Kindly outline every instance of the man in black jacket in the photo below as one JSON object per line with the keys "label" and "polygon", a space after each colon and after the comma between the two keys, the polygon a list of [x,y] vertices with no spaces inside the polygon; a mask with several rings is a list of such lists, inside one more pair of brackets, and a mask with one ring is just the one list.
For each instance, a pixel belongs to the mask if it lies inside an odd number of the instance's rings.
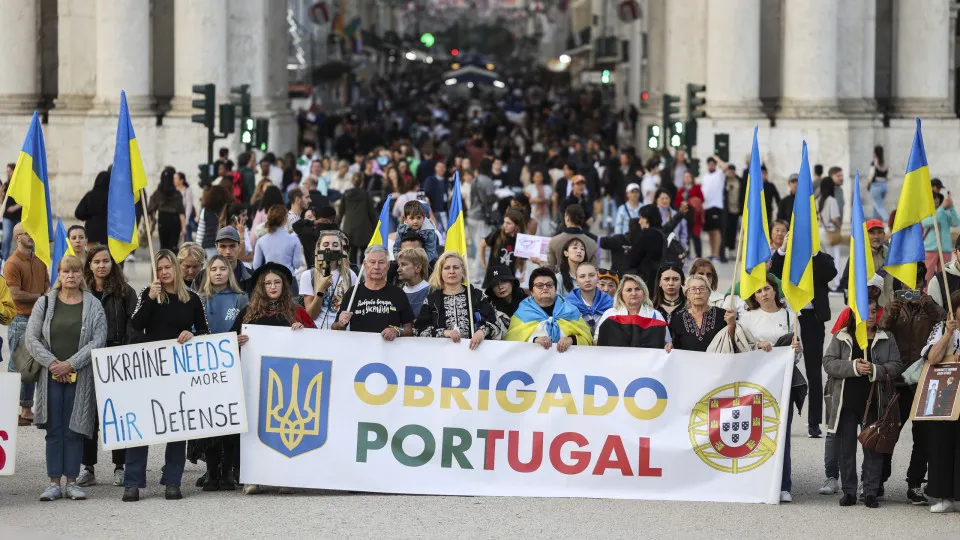
{"label": "man in black jacket", "polygon": [[[837,271],[832,257],[821,251],[814,256],[812,264],[814,287],[814,300],[801,310],[798,316],[806,377],[809,385],[808,402],[808,433],[811,438],[819,438],[822,434],[820,427],[823,405],[822,355],[824,348],[825,329],[823,325],[831,319],[829,300],[829,282],[836,277]],[[779,250],[772,255],[770,272],[783,281],[785,252]]]}

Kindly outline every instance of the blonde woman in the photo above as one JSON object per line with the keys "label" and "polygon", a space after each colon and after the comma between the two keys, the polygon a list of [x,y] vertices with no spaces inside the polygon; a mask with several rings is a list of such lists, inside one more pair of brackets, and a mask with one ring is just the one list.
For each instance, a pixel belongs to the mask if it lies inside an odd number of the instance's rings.
{"label": "blonde woman", "polygon": [[192,242],[186,242],[180,246],[177,257],[181,274],[185,284],[189,287],[194,287],[194,281],[201,272],[205,266],[206,254],[205,250],[198,243]]}
{"label": "blonde woman", "polygon": [[[429,283],[432,290],[420,312],[415,324],[415,335],[426,337],[446,337],[459,344],[461,337],[470,336],[470,349],[475,350],[485,338],[500,340],[505,333],[505,324],[494,307],[479,289],[465,285],[465,263],[460,253],[447,251],[439,257]],[[467,297],[468,287],[473,310],[469,311]],[[471,335],[471,318],[473,322],[473,332]]]}
{"label": "blonde woman", "polygon": [[346,292],[357,281],[357,277],[350,267],[349,260],[345,252],[346,240],[344,233],[336,230],[323,231],[316,244],[314,269],[301,273],[299,280],[299,293],[303,296],[305,307],[318,328],[325,329],[330,328],[336,320],[336,315],[339,310]]}
{"label": "blonde woman", "polygon": [[636,275],[627,274],[622,277],[615,293],[613,307],[604,312],[596,327],[595,343],[600,346],[657,348],[662,349],[671,339],[664,316],[653,307],[648,289],[644,281]]}
{"label": "blonde woman", "polygon": [[[75,483],[80,471],[84,438],[93,437],[96,429],[96,404],[93,369],[91,363],[91,350],[105,346],[108,332],[107,320],[100,302],[93,294],[87,292],[82,276],[83,264],[77,256],[67,255],[59,262],[58,279],[50,291],[36,302],[23,338],[28,352],[43,367],[37,382],[34,406],[34,424],[46,430],[46,461],[49,484],[40,497],[40,501],[50,501],[64,497],[74,500],[86,500],[86,493]],[[61,480],[65,476],[67,484],[61,488]]]}
{"label": "blonde woman", "polygon": [[[204,306],[199,296],[185,286],[175,254],[168,250],[160,250],[154,257],[155,280],[140,293],[138,304],[132,318],[132,324],[137,342],[145,342],[175,339],[180,343],[185,343],[197,335],[209,333]],[[186,441],[167,443],[161,484],[165,484],[165,499],[170,500],[183,499],[180,487],[185,461]],[[146,488],[146,470],[148,446],[128,448],[126,455],[123,502],[134,502],[139,500],[139,489]]]}

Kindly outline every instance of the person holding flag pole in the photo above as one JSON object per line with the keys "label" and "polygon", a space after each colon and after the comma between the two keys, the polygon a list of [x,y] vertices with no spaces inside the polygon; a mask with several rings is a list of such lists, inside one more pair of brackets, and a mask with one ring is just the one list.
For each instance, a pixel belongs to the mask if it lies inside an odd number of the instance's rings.
{"label": "person holding flag pole", "polygon": [[[454,173],[454,185],[448,215],[446,239],[444,251],[453,251],[459,253],[464,261],[468,261],[465,222],[465,213],[463,209],[463,202],[459,171]],[[468,310],[470,317],[470,336],[475,335],[475,317],[471,293],[467,294]],[[469,271],[470,264],[466,263],[464,267],[464,280],[468,287],[471,282]]]}
{"label": "person holding flag pole", "polygon": [[[117,264],[121,263],[139,246],[136,213],[136,205],[147,200],[146,195],[147,179],[134,129],[129,114],[125,93],[121,91],[120,107],[113,164],[111,171],[108,193],[108,247],[111,255]],[[148,232],[147,236],[151,262],[155,259],[152,241],[152,235]],[[147,213],[143,213],[147,232],[151,230]],[[153,281],[156,281],[155,265],[151,264]]]}
{"label": "person holding flag pole", "polygon": [[380,333],[384,340],[391,341],[399,337],[413,336],[413,324],[415,317],[407,296],[401,288],[389,283],[386,278],[389,265],[389,253],[387,247],[388,236],[390,195],[383,205],[373,237],[364,252],[363,266],[357,283],[344,294],[350,297],[348,304],[342,304],[331,329],[341,331],[348,330],[362,332]]}
{"label": "person holding flag pole", "polygon": [[[877,299],[868,297],[868,283],[875,273],[868,237],[860,193],[860,179],[857,171],[853,188],[849,269],[848,281],[850,316],[847,326],[834,336],[823,357],[823,366],[828,375],[827,388],[827,420],[829,433],[835,433],[843,495],[839,502],[840,506],[854,506],[857,502],[857,451],[858,433],[861,427],[875,421],[890,399],[893,388],[892,378],[897,376],[902,368],[899,350],[894,339],[877,326]],[[883,454],[863,446],[863,485],[864,503],[869,509],[878,507],[879,488],[882,480]]]}

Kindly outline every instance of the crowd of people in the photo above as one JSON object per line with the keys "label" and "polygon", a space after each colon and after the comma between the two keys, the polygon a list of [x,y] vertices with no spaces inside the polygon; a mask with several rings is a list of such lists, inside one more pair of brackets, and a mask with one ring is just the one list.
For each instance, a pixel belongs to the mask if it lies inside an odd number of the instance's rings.
{"label": "crowd of people", "polygon": [[[887,276],[871,286],[870,347],[858,348],[850,324],[839,324],[828,340],[825,324],[832,319],[828,296],[846,268],[839,253],[843,172],[834,166],[822,180],[817,194],[824,249],[814,257],[815,299],[796,315],[782,301],[783,244],[789,225],[796,178],[783,200],[762,169],[772,233],[772,257],[765,286],[747,298],[719,289],[717,267],[735,248],[746,182],[733,165],[711,155],[699,179],[683,149],[642,157],[624,141],[636,126],[631,113],[606,111],[598,95],[531,86],[500,99],[454,103],[440,93],[419,94],[381,80],[366,107],[337,119],[314,116],[300,155],[244,152],[235,161],[222,149],[214,181],[194,193],[185,175],[167,166],[145,206],[145,235],[157,233],[160,248],[151,262],[155,280],[136,294],[106,248],[106,170],[75,211],[84,224],[69,230],[74,255],[62,258],[54,285],[22,225],[7,226],[19,205],[7,205],[4,222],[5,286],[0,287],[0,322],[7,325],[10,355],[22,344],[45,369],[37,385],[22,385],[20,422],[45,428],[48,484],[40,500],[86,499],[85,487],[96,483],[96,410],[90,352],[95,347],[168,339],[184,342],[207,332],[236,332],[241,348],[248,343],[242,324],[378,333],[387,341],[415,336],[466,342],[472,351],[488,340],[525,341],[562,354],[574,347],[603,346],[732,353],[792,346],[798,362],[794,384],[808,387],[808,436],[819,439],[826,421],[824,495],[842,491],[841,506],[857,503],[856,432],[876,412],[865,410],[871,385],[888,376],[897,381],[901,406],[908,409],[913,389],[896,376],[913,362],[939,363],[960,350],[956,318],[946,318],[946,297],[960,307],[960,266],[947,264],[945,283],[924,264],[917,269],[923,280],[917,296],[899,294],[904,286]],[[960,486],[960,422],[915,422],[907,497],[938,512],[953,511]],[[205,491],[237,489],[240,456],[238,436],[166,444],[162,480],[166,499],[180,499],[185,460],[205,460],[206,472],[198,481]],[[146,485],[147,447],[112,452],[113,484],[124,487],[123,501],[137,501]],[[876,508],[890,474],[890,456],[864,451],[861,493],[866,506]],[[468,242],[467,254],[444,250],[455,177],[460,181]],[[878,219],[867,222],[875,266],[882,269],[886,247],[886,225]],[[516,255],[519,235],[550,237],[545,256],[524,258]],[[781,501],[791,502],[790,438],[786,439]],[[952,226],[960,223],[947,192],[935,217]],[[389,204],[386,242],[370,244],[383,206]],[[789,426],[805,400],[800,397],[782,409]],[[873,181],[886,181],[881,148]],[[265,486],[245,485],[245,494],[261,493]],[[705,232],[710,252],[705,258],[700,238]]]}

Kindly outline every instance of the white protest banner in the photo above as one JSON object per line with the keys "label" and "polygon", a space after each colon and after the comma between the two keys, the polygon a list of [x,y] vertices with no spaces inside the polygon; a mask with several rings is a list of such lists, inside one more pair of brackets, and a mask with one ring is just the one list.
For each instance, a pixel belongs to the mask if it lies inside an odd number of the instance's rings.
{"label": "white protest banner", "polygon": [[107,450],[241,433],[248,429],[236,333],[195,336],[182,346],[173,339],[93,350],[93,355],[101,444]]}
{"label": "white protest banner", "polygon": [[17,448],[18,420],[20,408],[20,397],[21,378],[19,373],[2,371],[0,375],[0,476],[13,475],[15,471]]}
{"label": "white protest banner", "polygon": [[563,354],[528,343],[484,341],[475,352],[447,339],[403,338],[387,343],[377,334],[246,326],[249,343],[241,350],[248,414],[255,427],[241,437],[241,483],[413,494],[620,498],[778,503],[794,353],[788,348],[729,355],[643,349],[575,346]]}
{"label": "white protest banner", "polygon": [[522,234],[518,234],[517,237],[514,250],[514,256],[520,258],[538,258],[546,262],[548,256],[548,246],[551,238],[532,235]]}

